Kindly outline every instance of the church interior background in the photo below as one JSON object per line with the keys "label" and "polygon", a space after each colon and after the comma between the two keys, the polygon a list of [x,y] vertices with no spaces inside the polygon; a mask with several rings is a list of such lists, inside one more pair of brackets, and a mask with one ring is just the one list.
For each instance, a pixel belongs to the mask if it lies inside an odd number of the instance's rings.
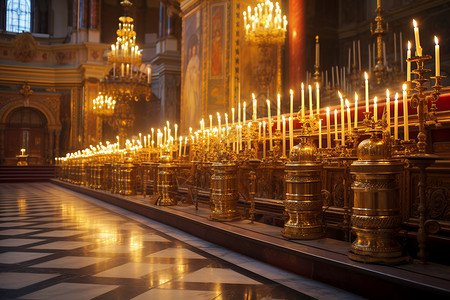
{"label": "church interior background", "polygon": [[[84,186],[88,189],[109,191],[113,194],[153,196],[152,204],[171,206],[178,202],[211,205],[209,220],[227,223],[242,218],[284,228],[280,234],[287,240],[315,240],[325,236],[352,243],[348,258],[361,263],[400,264],[412,259],[440,264],[447,272],[450,225],[450,89],[450,20],[450,2],[443,0],[282,0],[275,2],[251,0],[132,0],[0,0],[0,165],[56,165],[61,184]],[[448,287],[438,289],[438,296],[450,293]],[[118,55],[119,46],[131,53]],[[345,289],[345,284],[322,280]],[[356,287],[352,291],[368,297]]]}

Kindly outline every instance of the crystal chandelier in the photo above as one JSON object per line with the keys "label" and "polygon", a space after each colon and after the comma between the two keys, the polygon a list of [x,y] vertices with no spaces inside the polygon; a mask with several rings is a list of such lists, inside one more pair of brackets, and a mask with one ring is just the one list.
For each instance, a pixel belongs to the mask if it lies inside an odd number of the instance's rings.
{"label": "crystal chandelier", "polygon": [[109,117],[113,115],[115,107],[116,101],[111,98],[113,97],[104,95],[100,92],[99,92],[98,96],[93,101],[93,109],[96,114],[103,117]]}
{"label": "crystal chandelier", "polygon": [[100,83],[100,89],[103,94],[113,98],[117,101],[122,101],[127,102],[133,100],[138,101],[142,98],[149,102],[151,94],[151,70],[149,65],[142,64],[142,55],[141,51],[136,43],[136,33],[134,30],[133,18],[127,16],[127,10],[133,4],[128,0],[124,0],[120,2],[125,11],[125,15],[119,18],[119,27],[117,31],[117,39],[116,43],[111,45],[111,49],[107,57],[108,65],[112,66],[112,70]]}
{"label": "crystal chandelier", "polygon": [[285,38],[286,28],[287,23],[286,16],[282,16],[281,9],[278,2],[274,3],[269,0],[264,1],[266,2],[262,2],[252,9],[249,5],[247,11],[248,12],[243,11],[245,31],[247,40],[259,43],[271,43],[275,44],[284,42]]}

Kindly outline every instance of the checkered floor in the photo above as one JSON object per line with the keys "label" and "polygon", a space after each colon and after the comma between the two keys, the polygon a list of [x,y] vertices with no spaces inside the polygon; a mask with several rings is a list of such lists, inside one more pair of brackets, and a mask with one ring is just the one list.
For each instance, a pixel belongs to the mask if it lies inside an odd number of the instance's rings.
{"label": "checkered floor", "polygon": [[61,299],[65,300],[100,299],[234,299],[303,299],[308,297],[222,260],[171,236],[128,217],[124,214],[119,214],[97,205],[96,201],[47,183],[18,184],[0,184],[0,299]]}

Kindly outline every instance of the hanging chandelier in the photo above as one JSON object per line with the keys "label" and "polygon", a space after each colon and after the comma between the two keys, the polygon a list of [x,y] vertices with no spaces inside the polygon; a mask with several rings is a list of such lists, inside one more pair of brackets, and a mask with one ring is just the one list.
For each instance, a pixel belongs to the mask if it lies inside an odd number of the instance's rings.
{"label": "hanging chandelier", "polygon": [[93,109],[96,114],[103,117],[109,117],[113,115],[115,108],[116,101],[111,98],[113,97],[104,95],[100,92],[99,92],[98,96],[93,101]]}
{"label": "hanging chandelier", "polygon": [[282,16],[281,8],[278,2],[274,2],[267,0],[258,4],[252,9],[249,5],[246,11],[243,12],[246,38],[247,40],[258,43],[283,43],[285,39],[286,28],[287,24],[286,15]]}
{"label": "hanging chandelier", "polygon": [[150,65],[142,64],[142,55],[141,51],[136,43],[136,33],[134,30],[133,18],[127,16],[127,12],[132,3],[128,0],[124,0],[120,2],[124,8],[125,14],[119,18],[119,27],[117,31],[117,38],[116,43],[111,45],[111,50],[107,56],[107,61],[111,71],[104,78],[100,83],[100,90],[102,94],[112,98],[119,102],[139,101],[141,99],[150,100],[151,92],[151,72]]}

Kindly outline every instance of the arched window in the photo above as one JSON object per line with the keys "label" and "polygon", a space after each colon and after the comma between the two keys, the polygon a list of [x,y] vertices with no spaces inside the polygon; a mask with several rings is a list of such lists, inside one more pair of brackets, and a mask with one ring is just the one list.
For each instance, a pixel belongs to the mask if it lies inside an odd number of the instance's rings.
{"label": "arched window", "polygon": [[6,28],[7,31],[20,33],[24,31],[29,33],[31,29],[31,7],[30,0],[7,0]]}

